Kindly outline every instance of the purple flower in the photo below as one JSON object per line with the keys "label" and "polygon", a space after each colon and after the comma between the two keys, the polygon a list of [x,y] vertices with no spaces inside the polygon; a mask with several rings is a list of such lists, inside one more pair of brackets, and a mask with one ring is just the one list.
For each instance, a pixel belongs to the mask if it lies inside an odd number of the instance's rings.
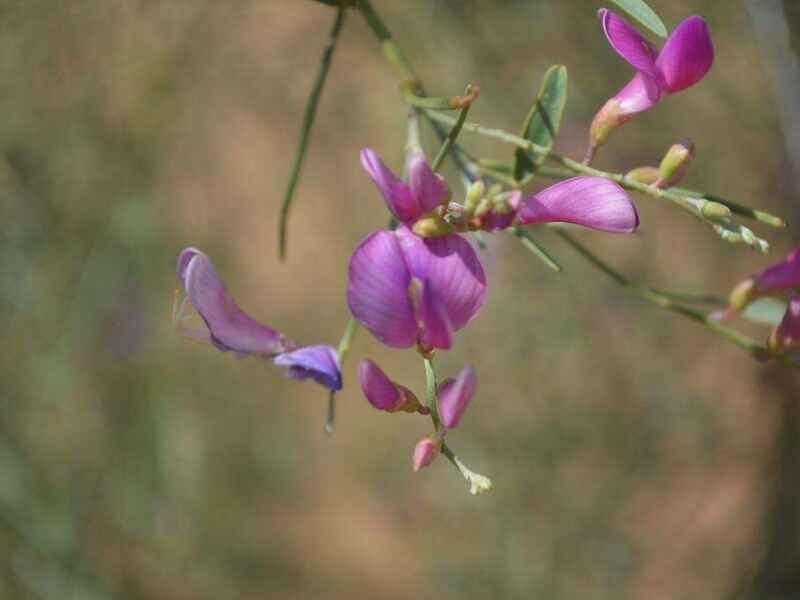
{"label": "purple flower", "polygon": [[625,20],[609,10],[601,9],[598,14],[609,42],[616,52],[637,70],[637,74],[617,95],[610,99],[598,113],[592,123],[590,134],[590,148],[595,148],[606,142],[611,132],[637,114],[653,107],[666,96],[688,88],[701,80],[712,66],[714,59],[714,49],[705,20],[698,16],[692,16],[683,21],[671,34],[660,52]]}
{"label": "purple flower", "polygon": [[[296,344],[281,333],[258,322],[243,311],[229,293],[209,258],[205,254],[194,248],[188,248],[180,253],[177,263],[177,274],[185,289],[186,299],[195,309],[204,321],[209,331],[179,327],[183,334],[195,340],[209,342],[222,351],[231,351],[242,357],[252,355],[274,357],[276,365],[289,367],[289,376],[298,379],[310,378],[333,390],[342,389],[342,379],[338,358],[334,349],[328,346],[311,346],[297,349]],[[181,306],[176,317],[179,324],[182,319],[185,306]]]}
{"label": "purple flower", "polygon": [[401,223],[410,224],[422,216],[431,212],[438,206],[446,202],[450,194],[447,184],[442,177],[433,172],[423,153],[419,152],[412,155],[407,162],[408,183],[401,180],[385,165],[377,153],[365,147],[361,153],[362,165],[383,195],[388,208]]}
{"label": "purple flower", "polygon": [[598,230],[616,233],[631,233],[638,227],[639,217],[636,208],[625,191],[617,183],[602,177],[580,176],[557,183],[534,195],[523,200],[517,215],[517,221],[522,224],[529,224],[549,222],[567,222]]}
{"label": "purple flower", "polygon": [[770,336],[768,341],[768,345],[771,351],[775,353],[782,353],[786,351],[795,349],[800,346],[800,295],[793,294],[789,302],[787,309],[781,322],[773,331]]}
{"label": "purple flower", "polygon": [[380,410],[391,412],[401,411],[410,413],[419,412],[423,414],[429,414],[428,409],[420,405],[419,401],[413,393],[407,388],[390,380],[382,370],[373,361],[365,360],[360,363],[358,373],[362,391],[371,405]]}
{"label": "purple flower", "polygon": [[782,260],[764,269],[754,276],[748,278],[737,285],[730,294],[729,301],[729,310],[715,315],[719,318],[726,320],[745,308],[752,302],[761,297],[793,289],[800,288],[800,248],[797,248]]}
{"label": "purple flower", "polygon": [[475,252],[468,242],[458,235],[449,235],[432,239],[422,239],[402,225],[396,231],[379,231],[366,238],[357,248],[350,261],[347,298],[350,309],[355,318],[366,326],[381,342],[391,347],[406,348],[418,343],[427,348],[449,349],[452,344],[452,334],[465,326],[478,312],[484,302],[487,284],[483,269]]}
{"label": "purple flower", "polygon": [[342,390],[342,381],[340,361],[336,352],[331,346],[323,345],[317,345],[302,348],[275,356],[274,363],[279,366],[288,367],[288,377],[300,380],[311,379],[324,386],[334,391]]}
{"label": "purple flower", "polygon": [[[243,311],[229,293],[210,260],[205,254],[194,248],[186,248],[178,257],[178,277],[182,281],[188,300],[204,320],[208,328],[211,342],[221,351],[233,351],[240,355],[258,354],[270,356],[295,349],[295,344],[281,333],[258,322]],[[196,333],[189,336],[197,338]]]}
{"label": "purple flower", "polygon": [[457,426],[464,411],[474,395],[476,380],[474,369],[468,365],[462,369],[455,380],[450,380],[443,382],[439,389],[439,412],[441,421],[446,429],[453,429]]}

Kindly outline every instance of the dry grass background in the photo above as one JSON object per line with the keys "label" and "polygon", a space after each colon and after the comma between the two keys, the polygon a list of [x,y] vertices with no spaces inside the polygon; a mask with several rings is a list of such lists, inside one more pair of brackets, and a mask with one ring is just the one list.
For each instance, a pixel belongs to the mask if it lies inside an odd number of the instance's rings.
{"label": "dry grass background", "polygon": [[[372,411],[353,382],[358,358],[372,356],[396,379],[421,392],[425,379],[414,353],[386,349],[362,332],[346,366],[336,435],[323,435],[325,396],[316,386],[286,381],[280,371],[257,359],[239,360],[174,337],[170,324],[175,255],[188,244],[208,251],[245,309],[304,343],[336,343],[348,317],[344,296],[347,258],[360,239],[386,221],[385,208],[358,163],[358,149],[370,145],[397,167],[403,157],[404,111],[394,79],[366,25],[353,13],[345,24],[292,214],[289,258],[282,264],[276,257],[276,221],[306,100],[333,15],[328,7],[307,0],[28,2],[0,2],[0,245],[1,382],[0,458],[0,597],[7,598],[391,598],[727,598],[746,582],[765,546],[764,517],[783,406],[797,395],[796,382],[693,325],[628,297],[543,231],[541,239],[566,267],[554,275],[510,239],[495,237],[484,257],[492,286],[487,306],[440,363],[445,375],[471,361],[478,371],[479,393],[451,442],[472,466],[496,479],[494,492],[474,499],[444,460],[416,476],[410,470],[410,451],[428,427],[422,420]],[[516,131],[548,65],[566,63],[572,79],[561,151],[579,157],[592,114],[631,74],[607,46],[594,14],[600,3],[545,0],[375,0],[378,9],[435,93],[457,94],[469,80],[482,84],[474,120]],[[597,163],[619,171],[657,160],[666,145],[689,134],[699,151],[686,183],[786,215],[797,226],[796,177],[787,170],[774,103],[746,12],[739,2],[652,0],[670,29],[690,13],[706,15],[718,49],[715,67],[703,84],[666,102],[621,130]],[[640,233],[625,238],[582,232],[581,239],[633,276],[662,287],[722,292],[766,261],[739,247],[725,245],[684,214],[642,196]],[[486,156],[510,156],[510,149],[464,134],[463,143]],[[761,230],[774,241],[773,258],[790,249],[793,234]]]}

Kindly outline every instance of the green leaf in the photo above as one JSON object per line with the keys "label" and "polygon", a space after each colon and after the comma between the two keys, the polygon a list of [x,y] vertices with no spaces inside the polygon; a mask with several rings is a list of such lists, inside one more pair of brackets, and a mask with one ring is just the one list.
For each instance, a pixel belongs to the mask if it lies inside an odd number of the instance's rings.
{"label": "green leaf", "polygon": [[663,38],[667,38],[667,30],[664,24],[652,8],[643,0],[610,0],[645,27],[657,35]]}
{"label": "green leaf", "polygon": [[749,304],[743,313],[743,316],[750,321],[757,324],[775,327],[780,324],[787,309],[787,303],[781,300],[769,297],[763,297]]}
{"label": "green leaf", "polygon": [[[559,65],[554,65],[546,72],[537,98],[526,117],[520,135],[524,138],[541,146],[551,148],[557,136],[566,103],[567,93],[567,70],[565,66]],[[517,149],[515,154],[514,171],[514,178],[520,180],[525,174],[533,171],[534,163],[526,152],[521,149]],[[538,164],[543,158],[534,159]]]}

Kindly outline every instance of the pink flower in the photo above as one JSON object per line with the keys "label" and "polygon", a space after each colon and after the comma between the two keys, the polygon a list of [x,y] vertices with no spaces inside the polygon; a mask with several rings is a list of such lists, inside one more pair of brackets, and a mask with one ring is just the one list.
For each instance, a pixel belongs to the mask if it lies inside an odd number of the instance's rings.
{"label": "pink flower", "polygon": [[431,239],[422,239],[402,225],[396,231],[380,231],[372,234],[359,245],[350,261],[347,298],[350,309],[354,317],[363,324],[383,343],[391,347],[408,348],[418,343],[427,348],[449,349],[452,344],[452,334],[461,329],[476,316],[484,302],[487,287],[485,273],[475,252],[468,242],[457,234]]}
{"label": "pink flower", "polygon": [[605,143],[612,131],[639,113],[651,108],[667,96],[690,87],[701,80],[711,68],[714,60],[714,48],[705,20],[698,16],[692,16],[683,21],[671,34],[660,52],[625,20],[609,10],[601,9],[598,14],[608,41],[617,53],[637,70],[637,74],[625,87],[606,103],[594,118],[590,132],[590,148],[596,148]]}
{"label": "pink flower", "polygon": [[523,200],[515,220],[522,224],[533,224],[549,222],[565,222],[579,225],[592,229],[615,233],[631,233],[639,226],[639,217],[636,208],[625,191],[616,183],[603,177],[579,176],[557,183],[534,195]]}

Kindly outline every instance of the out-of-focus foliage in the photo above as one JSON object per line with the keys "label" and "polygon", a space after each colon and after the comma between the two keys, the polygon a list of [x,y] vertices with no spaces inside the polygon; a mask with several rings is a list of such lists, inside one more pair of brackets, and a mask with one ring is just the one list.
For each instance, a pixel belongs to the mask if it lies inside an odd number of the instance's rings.
{"label": "out-of-focus foliage", "polygon": [[[226,2],[105,0],[92,2],[7,2],[0,10],[0,314],[2,402],[0,417],[0,590],[1,598],[390,598],[723,598],[740,588],[771,531],[761,528],[786,401],[797,398],[797,385],[704,331],[626,296],[543,231],[541,238],[566,270],[553,274],[510,237],[492,237],[484,257],[493,288],[486,308],[439,363],[445,376],[471,361],[478,372],[478,394],[451,443],[496,482],[493,493],[473,499],[444,460],[415,476],[411,471],[412,445],[428,431],[425,420],[371,410],[354,384],[356,360],[370,355],[403,384],[423,393],[424,372],[412,353],[386,350],[362,332],[352,348],[334,437],[322,434],[326,395],[314,385],[291,382],[265,361],[237,359],[174,336],[170,323],[176,255],[187,244],[208,251],[245,309],[303,343],[336,343],[348,318],[344,297],[347,259],[359,240],[386,221],[384,205],[358,164],[359,148],[370,145],[400,168],[405,111],[394,79],[367,28],[355,14],[347,20],[322,102],[294,209],[288,262],[276,259],[276,221],[305,102],[335,11],[319,3],[284,0]],[[451,95],[478,81],[483,93],[470,118],[517,132],[547,67],[564,63],[572,79],[558,150],[580,157],[591,116],[631,75],[605,42],[591,2],[557,0],[375,1],[434,94]],[[652,1],[669,28],[692,12],[707,16],[717,47],[717,65],[701,86],[667,101],[619,131],[597,164],[618,171],[656,162],[670,144],[689,135],[699,152],[685,183],[775,211],[797,226],[796,179],[788,172],[771,92],[744,7],[708,0]],[[627,273],[661,287],[721,292],[766,262],[740,247],[726,246],[684,214],[640,197],[641,234],[625,238],[586,233],[581,238]],[[462,135],[473,152],[511,161],[513,149]],[[791,246],[787,235],[774,240],[775,258]]]}

